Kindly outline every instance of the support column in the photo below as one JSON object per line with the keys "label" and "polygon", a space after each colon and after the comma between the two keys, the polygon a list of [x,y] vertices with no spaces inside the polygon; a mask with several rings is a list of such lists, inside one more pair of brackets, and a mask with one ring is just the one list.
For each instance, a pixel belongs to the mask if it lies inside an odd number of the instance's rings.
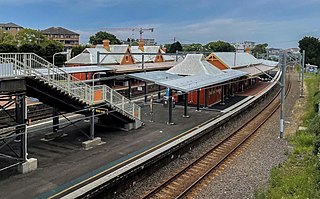
{"label": "support column", "polygon": [[224,96],[224,87],[222,84],[221,89],[221,104],[224,105],[225,105]]}
{"label": "support column", "polygon": [[204,108],[207,108],[207,91],[208,90],[204,89]]}
{"label": "support column", "polygon": [[161,95],[161,91],[160,93],[161,87],[162,86],[158,85],[158,101],[160,101]]}
{"label": "support column", "polygon": [[95,118],[94,112],[95,114],[95,110],[93,107],[91,111],[90,124],[90,139],[93,140],[94,138],[95,129],[94,124],[95,126],[95,122],[94,118]]}
{"label": "support column", "polygon": [[188,118],[189,118],[189,116],[187,112],[188,104],[188,93],[185,93],[184,96],[184,115],[181,117]]}
{"label": "support column", "polygon": [[144,93],[144,97],[145,101],[144,99],[145,103],[147,103],[147,91],[148,93],[147,89],[147,85],[148,87],[146,80],[145,82]]}
{"label": "support column", "polygon": [[17,138],[15,139],[20,140],[21,145],[20,152],[21,159],[25,162],[27,161],[27,141],[26,126],[25,121],[26,123],[26,110],[25,95],[20,95],[16,96],[15,107],[16,105],[15,113],[16,111],[16,121],[17,125],[16,130],[16,134],[18,134]]}
{"label": "support column", "polygon": [[200,111],[200,89],[198,89],[197,92],[197,111]]}
{"label": "support column", "polygon": [[28,159],[27,146],[27,130],[26,123],[27,113],[27,109],[25,99],[25,95],[19,95],[17,96],[16,97],[16,110],[17,116],[16,114],[17,124],[20,126],[17,126],[16,132],[20,134],[21,142],[21,152],[20,152],[23,163],[18,165],[18,171],[21,173],[27,173],[37,169],[37,159],[33,158]]}
{"label": "support column", "polygon": [[131,81],[129,78],[128,83],[128,99],[131,99]]}
{"label": "support column", "polygon": [[173,106],[172,101],[172,89],[169,89],[168,105],[169,111],[169,122],[168,120],[167,124],[172,125],[174,124],[172,120],[172,104]]}
{"label": "support column", "polygon": [[56,133],[58,132],[59,128],[59,119],[58,110],[55,108],[53,108],[53,132]]}

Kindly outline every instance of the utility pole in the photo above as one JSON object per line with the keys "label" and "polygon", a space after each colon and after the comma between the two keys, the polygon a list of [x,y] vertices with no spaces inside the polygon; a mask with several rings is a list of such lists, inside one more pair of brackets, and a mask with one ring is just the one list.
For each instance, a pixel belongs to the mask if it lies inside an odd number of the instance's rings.
{"label": "utility pole", "polygon": [[303,98],[304,97],[303,94],[304,96],[303,92],[304,80],[304,74],[305,60],[305,50],[303,50],[302,55],[302,70],[301,68],[302,72],[302,77],[301,84],[300,93],[300,97]]}
{"label": "utility pole", "polygon": [[284,52],[281,57],[282,57],[282,63],[281,61],[282,70],[281,87],[281,95],[280,118],[280,139],[282,139],[284,134],[284,114],[285,96],[285,86],[286,68],[286,55]]}

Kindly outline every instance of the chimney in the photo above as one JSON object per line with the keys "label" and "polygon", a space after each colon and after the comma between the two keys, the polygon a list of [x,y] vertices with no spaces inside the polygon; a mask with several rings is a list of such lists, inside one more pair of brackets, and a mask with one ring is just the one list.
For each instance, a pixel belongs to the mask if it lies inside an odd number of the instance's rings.
{"label": "chimney", "polygon": [[142,39],[140,39],[139,42],[139,49],[142,51],[144,51],[144,44]]}
{"label": "chimney", "polygon": [[108,51],[110,51],[110,41],[108,40],[103,40],[103,47]]}

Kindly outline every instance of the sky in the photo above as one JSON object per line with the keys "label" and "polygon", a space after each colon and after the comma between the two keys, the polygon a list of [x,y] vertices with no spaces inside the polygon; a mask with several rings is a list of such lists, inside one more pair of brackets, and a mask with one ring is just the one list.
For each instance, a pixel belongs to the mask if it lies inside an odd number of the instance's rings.
{"label": "sky", "polygon": [[[0,23],[12,22],[27,28],[38,29],[45,29],[51,27],[62,27],[80,33],[80,43],[88,43],[89,37],[99,31],[104,31],[108,28],[154,28],[154,32],[144,32],[143,38],[155,38],[158,44],[172,43],[174,38],[181,43],[200,43],[205,44],[211,41],[221,40],[231,42],[253,41],[257,43],[268,43],[269,47],[282,48],[298,47],[298,41],[306,36],[320,37],[320,0],[219,0],[104,0],[0,0]],[[139,38],[139,32],[107,30],[121,39],[126,39],[130,37]]]}

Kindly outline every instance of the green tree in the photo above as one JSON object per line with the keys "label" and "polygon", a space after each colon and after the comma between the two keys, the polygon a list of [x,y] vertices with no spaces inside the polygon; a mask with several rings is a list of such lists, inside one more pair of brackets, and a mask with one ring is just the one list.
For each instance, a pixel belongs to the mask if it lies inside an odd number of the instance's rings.
{"label": "green tree", "polygon": [[301,53],[304,49],[305,51],[305,63],[312,64],[319,66],[320,66],[320,42],[318,38],[313,37],[309,37],[305,36],[304,38],[299,41],[299,46]]}
{"label": "green tree", "polygon": [[72,57],[74,57],[83,52],[84,49],[87,48],[92,47],[89,45],[76,45],[78,46],[74,46],[72,49]]}
{"label": "green tree", "polygon": [[168,53],[176,53],[176,51],[182,51],[183,49],[181,44],[178,40],[177,42],[171,44],[167,50]]}
{"label": "green tree", "polygon": [[29,44],[35,44],[46,43],[48,39],[47,38],[47,37],[43,35],[40,31],[31,29],[22,29],[16,34],[15,38],[18,44],[18,45]]}
{"label": "green tree", "polygon": [[98,32],[94,35],[90,36],[89,41],[89,43],[94,45],[101,44],[102,44],[103,40],[107,39],[110,40],[111,45],[112,44],[120,44],[120,40],[114,35],[106,32],[100,31]]}
{"label": "green tree", "polygon": [[183,48],[183,50],[188,52],[193,51],[202,51],[203,47],[202,44],[198,43],[195,43],[191,44]]}
{"label": "green tree", "polygon": [[204,47],[206,51],[221,52],[234,52],[235,50],[235,49],[230,43],[222,41],[219,40],[219,41],[214,42],[210,42],[204,46]]}
{"label": "green tree", "polygon": [[41,45],[34,43],[24,43],[26,44],[22,44],[19,48],[19,52],[24,53],[34,53],[40,56],[44,55],[43,54],[43,49]]}
{"label": "green tree", "polygon": [[14,36],[11,34],[2,30],[0,30],[0,43],[15,44],[16,44]]}
{"label": "green tree", "polygon": [[258,44],[252,49],[252,53],[253,55],[266,53],[267,52],[266,47],[269,45],[266,43],[262,44]]}
{"label": "green tree", "polygon": [[17,49],[16,45],[5,43],[0,43],[0,53],[17,53],[18,51],[18,47]]}
{"label": "green tree", "polygon": [[[63,51],[63,47],[61,43],[51,43],[47,45],[43,48],[43,54],[42,56],[48,61],[52,63],[53,61],[53,55],[56,53],[61,52]],[[66,60],[66,56],[64,55],[58,56],[58,54],[55,58],[55,64],[58,65],[62,65],[65,60]]]}

